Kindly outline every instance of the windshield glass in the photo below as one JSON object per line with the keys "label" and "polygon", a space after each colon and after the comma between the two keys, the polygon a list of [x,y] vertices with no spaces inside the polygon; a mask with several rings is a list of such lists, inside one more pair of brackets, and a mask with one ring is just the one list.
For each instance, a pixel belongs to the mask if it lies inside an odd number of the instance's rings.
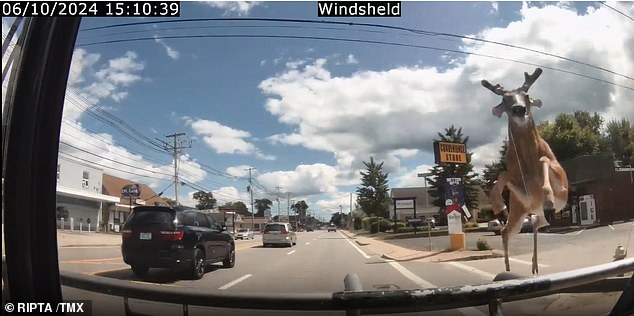
{"label": "windshield glass", "polygon": [[[505,270],[525,277],[542,276],[632,258],[634,207],[634,31],[632,2],[473,2],[181,1],[165,10],[176,10],[179,16],[82,17],[72,54],[61,116],[57,161],[48,161],[52,178],[41,181],[55,184],[55,208],[40,211],[55,217],[59,270],[154,288],[230,295],[326,295],[345,290],[346,275],[357,274],[363,291],[385,291],[487,284]],[[577,296],[560,291],[555,295],[504,304],[508,315],[560,315],[569,308],[578,314],[608,314],[621,293],[600,291]],[[5,101],[27,89],[12,90],[22,48],[27,20],[3,15],[3,138],[11,110]],[[114,315],[125,312],[120,299],[63,286],[64,299],[88,299],[100,306],[117,306]],[[169,314],[182,311],[178,304],[169,304],[169,311],[140,299],[131,309],[143,314]],[[487,305],[447,311],[448,315],[487,314]],[[25,115],[17,117],[25,128],[33,125]],[[208,308],[222,315],[228,310]]]}

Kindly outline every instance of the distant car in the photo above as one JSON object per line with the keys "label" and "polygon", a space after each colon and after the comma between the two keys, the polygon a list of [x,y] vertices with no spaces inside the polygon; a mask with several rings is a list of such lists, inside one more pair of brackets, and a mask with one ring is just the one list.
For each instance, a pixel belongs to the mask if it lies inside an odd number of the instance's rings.
{"label": "distant car", "polygon": [[332,232],[336,232],[336,226],[334,224],[330,224],[327,228],[328,233],[329,232],[334,231]]}
{"label": "distant car", "polygon": [[306,226],[306,231],[309,232],[313,232],[314,231],[313,227],[309,226],[307,228]]}
{"label": "distant car", "polygon": [[297,244],[297,235],[295,231],[294,232],[291,224],[287,223],[276,222],[276,223],[267,223],[264,229],[262,238],[264,247],[267,247],[271,245],[279,244],[286,245],[290,247]]}
{"label": "distant car", "polygon": [[[495,235],[500,235],[503,226],[500,221],[501,220],[495,219],[488,222],[488,231],[491,231],[495,233]],[[530,215],[524,218],[520,231],[520,233],[531,233],[533,232],[533,228],[532,224],[530,220]]]}
{"label": "distant car", "polygon": [[488,223],[488,231],[491,231],[495,233],[495,235],[500,235],[503,225],[501,223],[498,219],[493,219],[495,220],[490,220]]}
{"label": "distant car", "polygon": [[184,272],[194,279],[201,279],[204,275],[206,265],[221,262],[225,268],[232,268],[235,264],[235,245],[232,236],[215,223],[214,219],[207,214],[194,210],[179,210],[170,207],[156,206],[136,206],[123,226],[121,250],[124,262],[131,266],[132,272],[139,277],[145,277],[150,268],[170,268],[175,271]]}
{"label": "distant car", "polygon": [[254,233],[248,228],[242,228],[238,230],[235,235],[235,239],[239,239],[243,240],[248,239],[254,239]]}

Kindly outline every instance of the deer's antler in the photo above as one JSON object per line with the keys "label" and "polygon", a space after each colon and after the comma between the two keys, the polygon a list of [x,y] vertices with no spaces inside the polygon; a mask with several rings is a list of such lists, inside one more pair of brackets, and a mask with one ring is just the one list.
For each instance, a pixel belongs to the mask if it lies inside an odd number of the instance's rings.
{"label": "deer's antler", "polygon": [[532,85],[539,77],[542,73],[542,69],[540,68],[536,68],[532,75],[527,74],[529,73],[524,72],[525,81],[520,89],[524,91],[524,92],[528,92],[529,89]]}
{"label": "deer's antler", "polygon": [[494,86],[486,80],[482,80],[481,83],[484,87],[496,94],[502,96],[503,96],[506,91],[504,89],[500,84],[497,84]]}

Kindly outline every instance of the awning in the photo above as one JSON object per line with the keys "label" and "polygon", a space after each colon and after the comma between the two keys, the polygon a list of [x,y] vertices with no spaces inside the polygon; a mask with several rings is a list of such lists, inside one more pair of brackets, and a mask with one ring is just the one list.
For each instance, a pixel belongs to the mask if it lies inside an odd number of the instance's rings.
{"label": "awning", "polygon": [[66,196],[80,199],[89,200],[103,202],[119,202],[120,198],[118,197],[107,195],[102,194],[86,190],[82,190],[70,188],[59,186],[58,185],[56,191],[58,195]]}

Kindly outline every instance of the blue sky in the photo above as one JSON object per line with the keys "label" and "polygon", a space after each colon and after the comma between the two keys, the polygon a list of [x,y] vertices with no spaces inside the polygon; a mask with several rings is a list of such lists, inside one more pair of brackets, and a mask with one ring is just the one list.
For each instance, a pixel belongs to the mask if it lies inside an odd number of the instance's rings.
{"label": "blue sky", "polygon": [[[180,188],[180,201],[193,206],[191,195],[198,187],[213,191],[220,201],[248,201],[246,168],[252,167],[256,185],[254,198],[275,198],[276,186],[281,187],[281,209],[286,209],[286,197],[306,201],[314,213],[327,218],[341,206],[348,211],[349,195],[359,183],[359,171],[371,155],[390,173],[390,187],[423,186],[423,180],[415,176],[433,165],[432,141],[438,132],[455,123],[469,136],[476,171],[497,158],[498,149],[506,135],[506,119],[492,117],[490,110],[500,100],[478,84],[483,78],[512,89],[521,84],[523,71],[533,72],[535,66],[479,56],[447,52],[446,48],[517,60],[546,67],[544,73],[531,90],[532,97],[543,99],[545,106],[535,113],[536,121],[551,120],[559,113],[570,113],[577,109],[600,112],[608,119],[625,117],[634,122],[633,90],[634,58],[634,21],[597,2],[550,3],[494,2],[403,2],[401,18],[317,18],[316,2],[182,2],[181,17],[169,20],[200,18],[281,18],[372,23],[476,37],[546,52],[612,70],[608,72],[543,54],[440,35],[432,36],[410,32],[358,26],[256,21],[216,21],[159,23],[94,30],[88,28],[132,22],[154,22],[167,19],[88,18],[83,19],[72,66],[61,141],[76,147],[61,147],[65,154],[100,164],[107,173],[146,183],[158,192],[169,186],[168,174],[173,173],[171,155],[147,148],[136,134],[136,141],[86,112],[89,105],[123,120],[147,138],[168,141],[165,135],[184,131],[193,142],[180,158],[183,178],[190,184]],[[441,50],[353,42],[272,38],[161,38],[175,36],[238,34],[328,37],[430,46]],[[627,15],[634,16],[633,3],[607,3]],[[148,40],[104,44],[99,42],[143,37]],[[559,71],[564,70],[610,82],[602,82]],[[11,21],[3,17],[3,35]],[[164,196],[173,197],[173,188],[167,189]]]}

